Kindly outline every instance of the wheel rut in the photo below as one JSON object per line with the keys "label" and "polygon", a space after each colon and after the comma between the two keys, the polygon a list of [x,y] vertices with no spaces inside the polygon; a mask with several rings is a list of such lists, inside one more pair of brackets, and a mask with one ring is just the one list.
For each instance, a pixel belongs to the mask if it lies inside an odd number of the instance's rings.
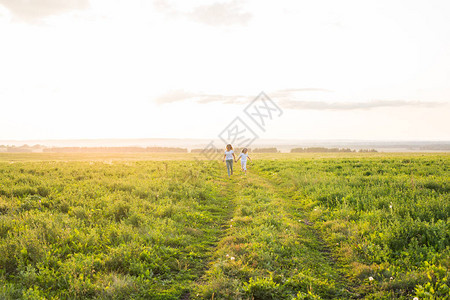
{"label": "wheel rut", "polygon": [[[329,265],[336,271],[337,281],[341,286],[344,289],[348,292],[350,298],[359,298],[355,295],[354,288],[348,279],[348,277],[342,270],[344,267],[339,264],[337,257],[326,243],[319,230],[315,228],[314,223],[308,220],[306,216],[305,209],[299,205],[295,205],[287,208],[287,212],[291,215],[293,219],[297,219],[301,223],[305,225],[304,228],[316,239],[318,248],[317,249]],[[279,185],[255,171],[253,171],[253,175],[263,185],[270,189],[276,197],[284,198],[284,200],[290,196],[281,191]]]}

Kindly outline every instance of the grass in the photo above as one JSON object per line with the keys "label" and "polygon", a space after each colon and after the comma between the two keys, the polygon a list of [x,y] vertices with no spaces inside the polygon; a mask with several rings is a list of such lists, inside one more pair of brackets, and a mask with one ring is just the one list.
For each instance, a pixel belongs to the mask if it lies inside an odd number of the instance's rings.
{"label": "grass", "polygon": [[112,164],[97,162],[28,162],[2,165],[1,169],[0,204],[1,209],[0,222],[0,272],[4,296],[18,297],[31,289],[40,296],[63,298],[87,298],[120,294],[132,297],[177,299],[188,289],[191,282],[204,266],[204,261],[210,247],[216,241],[222,216],[227,213],[215,181],[209,179],[218,175],[215,163],[172,162],[165,164],[154,162],[143,162]]}
{"label": "grass", "polygon": [[450,234],[449,161],[448,156],[425,155],[417,157],[380,156],[316,160],[302,159],[295,161],[282,161],[272,164],[262,161],[257,164],[258,172],[277,184],[281,193],[303,212],[330,249],[340,265],[344,267],[354,289],[356,297],[393,298],[401,298],[416,294],[419,298],[444,299],[449,297],[449,287],[448,267],[450,263]]}
{"label": "grass", "polygon": [[202,160],[196,154],[0,154],[0,293],[0,299],[128,299],[343,299],[356,298],[379,299],[410,299],[415,296],[421,299],[445,299],[449,297],[450,233],[449,154],[383,154],[379,153],[297,154],[260,154],[251,156],[255,161],[246,177],[238,171],[230,180],[221,162]]}

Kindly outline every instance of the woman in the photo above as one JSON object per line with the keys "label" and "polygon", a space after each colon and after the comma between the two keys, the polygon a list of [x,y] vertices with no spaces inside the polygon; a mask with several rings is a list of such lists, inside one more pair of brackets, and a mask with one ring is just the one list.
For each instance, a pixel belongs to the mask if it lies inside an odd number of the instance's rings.
{"label": "woman", "polygon": [[223,161],[227,160],[226,161],[228,176],[230,177],[233,173],[233,162],[235,159],[235,155],[231,144],[228,144],[226,147],[225,153],[224,154]]}

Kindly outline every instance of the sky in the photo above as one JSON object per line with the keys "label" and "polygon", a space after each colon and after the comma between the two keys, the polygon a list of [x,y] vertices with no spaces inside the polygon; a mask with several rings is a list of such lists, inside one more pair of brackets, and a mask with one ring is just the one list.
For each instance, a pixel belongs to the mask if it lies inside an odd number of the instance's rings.
{"label": "sky", "polygon": [[[247,1],[91,0],[0,0],[0,140],[114,138],[216,138],[236,117],[240,117],[260,138],[277,139],[444,140],[450,139],[450,2],[446,0],[311,1],[271,1],[251,0]],[[281,113],[268,122],[263,130],[246,118],[245,109],[263,91],[280,109]]]}

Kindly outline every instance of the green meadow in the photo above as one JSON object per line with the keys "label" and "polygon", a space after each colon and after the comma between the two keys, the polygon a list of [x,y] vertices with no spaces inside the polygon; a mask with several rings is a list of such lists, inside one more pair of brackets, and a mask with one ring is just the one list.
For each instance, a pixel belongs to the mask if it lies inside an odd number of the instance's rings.
{"label": "green meadow", "polygon": [[235,174],[229,179],[223,162],[203,160],[200,154],[53,154],[49,153],[13,154],[2,153],[0,157],[0,299],[414,299],[450,299],[450,187],[450,154],[405,153],[265,154],[254,155],[247,177],[235,166]]}

